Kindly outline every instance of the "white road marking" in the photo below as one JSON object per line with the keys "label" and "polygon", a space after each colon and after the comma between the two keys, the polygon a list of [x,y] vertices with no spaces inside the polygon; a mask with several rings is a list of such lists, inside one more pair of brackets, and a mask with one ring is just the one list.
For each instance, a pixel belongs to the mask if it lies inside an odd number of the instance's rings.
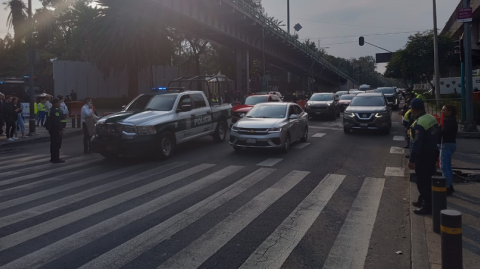
{"label": "white road marking", "polygon": [[17,158],[13,157],[9,159],[6,159],[2,161],[2,165],[7,165],[21,163],[25,163],[25,162],[29,163],[30,161],[34,161],[47,156],[49,156],[45,154],[40,154],[42,155],[29,155]]}
{"label": "white road marking", "polygon": [[173,203],[182,199],[195,192],[219,181],[237,172],[243,168],[242,166],[229,166],[192,183],[169,193],[161,196],[144,204],[86,229],[71,236],[67,237],[48,246],[25,256],[10,263],[4,266],[4,269],[25,268],[34,269],[42,266],[58,258],[107,234],[115,230],[131,223]]}
{"label": "white road marking", "polygon": [[302,149],[311,144],[309,143],[299,143],[292,147],[293,148],[298,149]]}
{"label": "white road marking", "polygon": [[386,167],[384,176],[402,177],[405,176],[405,172],[404,168],[398,167]]}
{"label": "white road marking", "polygon": [[393,139],[395,141],[405,141],[405,137],[403,136],[394,136]]}
{"label": "white road marking", "polygon": [[315,134],[311,137],[320,138],[326,135],[326,133],[317,133]]}
{"label": "white road marking", "polygon": [[270,158],[256,165],[259,166],[263,166],[270,167],[275,165],[283,160],[284,159],[276,158]]}
{"label": "white road marking", "polygon": [[21,158],[27,156],[31,156],[31,154],[23,154],[15,155],[11,155],[7,153],[6,152],[5,157],[0,157],[0,161],[8,160],[12,160],[12,158]]}
{"label": "white road marking", "polygon": [[[9,170],[13,168],[22,167],[20,166],[25,166],[33,164],[42,163],[48,163],[51,165],[53,164],[49,163],[50,157],[46,158],[44,158],[32,161],[28,161],[28,163],[23,162],[9,165],[3,166],[3,164],[0,168],[0,171]],[[39,155],[39,157],[43,157],[48,155]],[[64,158],[69,156],[62,155],[61,157]]]}
{"label": "white road marking", "polygon": [[346,177],[345,175],[340,175],[328,174],[317,186],[293,211],[277,228],[255,251],[243,264],[240,268],[267,268],[271,269],[276,268],[280,268],[293,250],[297,245],[320,214],[330,199]]}
{"label": "white road marking", "polygon": [[309,126],[309,128],[320,129],[336,130],[343,130],[343,128],[339,127],[337,128],[333,127],[329,127],[313,126]]}
{"label": "white road marking", "polygon": [[114,269],[122,267],[142,254],[198,220],[225,203],[229,201],[274,172],[276,169],[268,168],[259,168],[259,169],[224,189],[211,196],[163,222],[109,251],[100,256],[79,268],[80,269],[92,269],[96,268],[109,269]]}
{"label": "white road marking", "polygon": [[189,269],[198,267],[221,248],[237,234],[249,224],[277,200],[288,192],[310,173],[303,171],[292,171],[273,186],[260,194],[251,200],[221,222],[183,249],[157,268],[164,268]]}
{"label": "white road marking", "polygon": [[[44,204],[7,216],[0,218],[0,228],[12,224],[62,207],[94,196],[111,190],[122,186],[154,176],[155,176],[168,171],[186,164],[185,162],[183,163],[173,163],[158,167],[157,168],[148,170],[144,172],[127,177],[120,180],[116,181],[80,192],[48,203]],[[100,178],[108,178],[103,176]]]}
{"label": "white road marking", "polygon": [[66,214],[39,224],[1,238],[0,239],[0,251],[7,249],[36,237],[62,227],[69,224],[127,201],[133,199],[160,188],[212,167],[216,165],[212,164],[201,164],[173,175],[160,179],[151,183],[129,191],[120,194],[102,201],[74,211],[72,211]]}
{"label": "white road marking", "polygon": [[349,213],[331,249],[323,267],[325,269],[363,269],[369,246],[371,236],[375,221],[384,186],[385,179],[381,178],[366,178],[356,198],[353,203]]}
{"label": "white road marking", "polygon": [[404,148],[396,147],[392,147],[391,146],[390,153],[395,154],[404,154],[405,151]]}

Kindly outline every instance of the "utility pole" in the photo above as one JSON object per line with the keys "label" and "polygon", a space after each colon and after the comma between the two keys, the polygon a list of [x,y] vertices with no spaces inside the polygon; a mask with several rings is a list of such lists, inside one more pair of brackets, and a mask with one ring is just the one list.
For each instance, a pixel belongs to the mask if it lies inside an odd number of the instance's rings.
{"label": "utility pole", "polygon": [[[466,89],[465,91],[466,95],[461,97],[465,100],[466,108],[466,121],[464,127],[464,131],[473,132],[478,132],[474,119],[473,94],[472,75],[472,66],[471,35],[471,22],[464,22],[464,46],[465,54],[464,52],[465,60],[465,73]],[[463,0],[463,8],[470,8],[470,0]]]}
{"label": "utility pole", "polygon": [[30,27],[28,35],[29,59],[29,98],[30,104],[29,111],[30,115],[29,120],[29,132],[28,136],[36,136],[35,123],[34,97],[34,61],[35,53],[33,39],[33,32],[34,26],[33,28],[32,9],[32,1],[28,0],[28,23]]}
{"label": "utility pole", "polygon": [[287,0],[287,22],[288,34],[290,34],[290,6],[289,2],[291,1]]}
{"label": "utility pole", "polygon": [[436,0],[433,0],[433,16],[434,30],[433,28],[434,36],[434,60],[435,82],[435,93],[436,105],[438,109],[440,105],[440,70],[439,59],[438,38],[437,19],[436,4]]}

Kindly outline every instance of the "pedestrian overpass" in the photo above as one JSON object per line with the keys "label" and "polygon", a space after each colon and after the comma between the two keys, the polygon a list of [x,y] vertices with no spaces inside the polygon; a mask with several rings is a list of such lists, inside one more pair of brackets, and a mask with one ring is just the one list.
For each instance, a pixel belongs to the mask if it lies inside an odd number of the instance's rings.
{"label": "pedestrian overpass", "polygon": [[249,59],[252,54],[260,59],[264,54],[267,62],[300,76],[302,81],[302,85],[306,85],[310,77],[314,78],[322,91],[336,91],[341,84],[357,83],[347,74],[343,72],[325,60],[316,53],[275,24],[262,14],[241,0],[155,0],[160,6],[160,14],[171,26],[176,27],[185,31],[194,33],[201,37],[235,49],[236,59],[236,88],[242,92],[246,92],[248,88],[249,76]]}

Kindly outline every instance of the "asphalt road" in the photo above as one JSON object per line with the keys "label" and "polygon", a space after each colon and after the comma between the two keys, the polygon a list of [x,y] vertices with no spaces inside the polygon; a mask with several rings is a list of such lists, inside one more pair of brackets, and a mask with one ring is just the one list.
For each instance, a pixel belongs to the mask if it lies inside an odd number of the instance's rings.
{"label": "asphalt road", "polygon": [[236,154],[228,143],[216,144],[208,137],[178,146],[176,155],[168,161],[155,161],[146,156],[130,156],[114,162],[104,160],[100,155],[83,155],[81,136],[67,139],[63,143],[62,154],[68,162],[64,164],[49,164],[49,143],[32,144],[19,148],[3,149],[0,154],[0,269],[16,268],[251,268],[410,268],[410,234],[408,218],[407,180],[395,168],[402,168],[403,155],[391,153],[392,147],[402,147],[405,142],[394,140],[394,136],[404,136],[399,116],[394,112],[395,121],[390,136],[368,132],[344,134],[341,121],[309,120],[310,136],[306,144],[298,144],[287,154],[258,150],[248,150]]}

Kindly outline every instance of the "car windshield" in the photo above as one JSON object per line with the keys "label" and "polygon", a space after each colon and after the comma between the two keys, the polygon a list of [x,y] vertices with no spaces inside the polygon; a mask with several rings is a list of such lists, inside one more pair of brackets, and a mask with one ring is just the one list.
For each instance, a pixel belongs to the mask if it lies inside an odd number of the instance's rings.
{"label": "car windshield", "polygon": [[178,94],[163,94],[161,95],[143,95],[139,97],[128,106],[124,111],[140,111],[147,110],[164,111],[168,111],[172,110],[175,102],[177,98]]}
{"label": "car windshield", "polygon": [[340,99],[341,100],[351,100],[356,96],[354,95],[342,95]]}
{"label": "car windshield", "polygon": [[341,96],[345,94],[349,94],[348,93],[347,91],[340,91],[336,93],[338,96]]}
{"label": "car windshield", "polygon": [[352,99],[351,106],[383,106],[385,105],[384,100],[384,98],[380,96],[356,96],[353,100]]}
{"label": "car windshield", "polygon": [[333,95],[331,94],[317,94],[313,95],[310,99],[310,101],[333,101],[334,99]]}
{"label": "car windshield", "polygon": [[247,97],[244,102],[245,105],[252,105],[252,106],[260,103],[264,103],[267,102],[267,97],[263,96],[249,96],[251,97]]}
{"label": "car windshield", "polygon": [[395,88],[379,88],[374,91],[377,93],[381,93],[392,94],[396,93],[396,92]]}
{"label": "car windshield", "polygon": [[281,105],[279,106],[275,106],[259,105],[254,107],[247,113],[246,117],[249,118],[285,118],[286,114],[286,106]]}

